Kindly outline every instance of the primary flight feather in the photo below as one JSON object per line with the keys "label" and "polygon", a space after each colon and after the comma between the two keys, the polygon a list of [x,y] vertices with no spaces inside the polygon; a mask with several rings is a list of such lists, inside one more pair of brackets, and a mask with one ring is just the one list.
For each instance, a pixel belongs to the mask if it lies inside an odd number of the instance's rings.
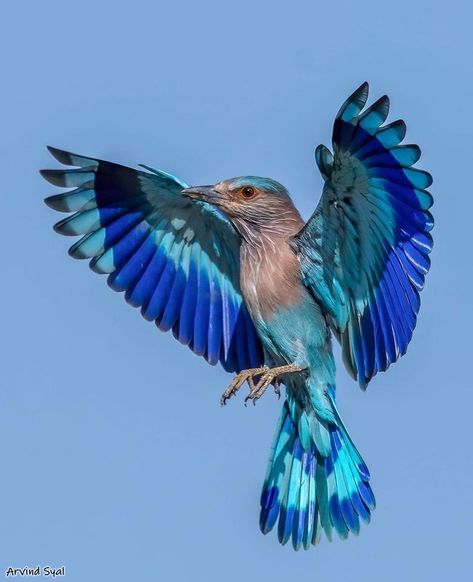
{"label": "primary flight feather", "polygon": [[400,145],[407,131],[403,120],[384,125],[390,107],[386,95],[365,110],[369,87],[365,82],[343,105],[335,118],[331,152],[324,146],[317,147],[315,159],[325,181],[322,197],[312,217],[305,224],[285,188],[273,179],[250,176],[228,179],[211,186],[191,187],[169,173],[145,167],[143,171],[50,148],[53,157],[72,169],[43,170],[42,174],[50,183],[70,190],[45,199],[50,208],[70,214],[54,226],[57,233],[81,237],[69,250],[71,257],[90,259],[90,267],[97,273],[107,274],[110,287],[125,294],[126,300],[162,330],[172,330],[175,337],[213,365],[220,362],[227,371],[238,373],[221,398],[225,404],[246,381],[251,388],[247,400],[257,401],[271,383],[278,394],[282,383],[287,389],[261,496],[260,528],[265,534],[277,525],[279,542],[286,543],[290,538],[295,549],[318,543],[322,532],[331,540],[334,531],[344,539],[349,532],[358,533],[361,521],[368,522],[375,503],[368,470],[341,419],[335,400],[335,367],[331,343],[332,333],[341,343],[343,359],[351,375],[365,388],[370,379],[404,354],[412,336],[420,305],[419,294],[430,266],[429,255],[432,248],[432,197],[426,190],[432,183],[431,175],[413,166],[421,155],[417,145]]}

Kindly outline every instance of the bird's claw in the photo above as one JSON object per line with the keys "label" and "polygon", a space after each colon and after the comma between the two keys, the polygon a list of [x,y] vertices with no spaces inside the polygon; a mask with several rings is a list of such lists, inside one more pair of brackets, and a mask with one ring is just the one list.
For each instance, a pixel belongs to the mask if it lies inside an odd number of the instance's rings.
{"label": "bird's claw", "polygon": [[233,380],[227,389],[223,394],[220,400],[222,406],[226,404],[227,402],[242,386],[246,381],[250,389],[249,393],[244,400],[245,407],[250,399],[255,406],[257,400],[264,394],[270,384],[273,384],[275,393],[279,399],[281,394],[279,377],[284,374],[301,371],[304,369],[291,365],[282,366],[273,368],[261,367],[241,371]]}
{"label": "bird's claw", "polygon": [[278,379],[275,379],[273,383],[274,390],[276,397],[277,395],[278,401],[281,397],[281,394],[280,383]]}
{"label": "bird's claw", "polygon": [[221,405],[224,406],[231,397],[235,395],[245,382],[249,382],[248,383],[250,387],[250,393],[255,387],[253,378],[260,376],[269,369],[261,366],[261,368],[254,368],[241,371],[233,380],[225,391],[222,395],[220,401]]}
{"label": "bird's claw", "polygon": [[277,379],[278,373],[277,368],[275,369],[269,369],[262,374],[261,377],[256,385],[254,385],[253,380],[250,385],[250,390],[249,394],[245,397],[244,402],[245,406],[247,405],[248,401],[252,401],[255,406],[257,400],[265,393],[267,389],[270,384],[274,384],[274,389],[276,394],[280,399],[280,385]]}

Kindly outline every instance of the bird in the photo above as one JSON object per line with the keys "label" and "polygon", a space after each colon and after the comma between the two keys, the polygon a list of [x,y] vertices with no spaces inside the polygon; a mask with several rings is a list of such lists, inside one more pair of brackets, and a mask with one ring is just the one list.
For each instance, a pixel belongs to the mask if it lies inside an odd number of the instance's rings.
{"label": "bird", "polygon": [[144,165],[137,169],[48,147],[51,154],[67,168],[40,170],[44,179],[65,190],[44,199],[48,207],[68,215],[53,226],[59,234],[80,237],[68,250],[72,258],[89,260],[92,271],[108,276],[108,284],[162,331],[167,331],[211,365],[221,364],[226,371],[236,375],[220,399],[224,405],[246,384],[249,390],[244,402],[256,403],[271,386],[279,397],[284,384],[285,394],[261,494],[259,526],[264,535],[276,528],[280,544],[291,541],[294,549],[308,549],[325,537],[329,540],[359,533],[362,522],[369,523],[375,504],[369,470],[342,420],[336,401],[335,372],[332,339],[340,343],[344,367],[364,391],[375,374],[386,370],[405,353],[414,332],[433,242],[431,175],[416,166],[422,152],[416,144],[403,144],[407,127],[401,119],[386,124],[390,103],[386,94],[367,107],[369,86],[365,81],[342,105],[333,124],[332,151],[320,144],[315,151],[315,160],[324,181],[322,195],[311,217],[304,222],[286,187],[271,178],[244,176],[192,187],[173,175]]}

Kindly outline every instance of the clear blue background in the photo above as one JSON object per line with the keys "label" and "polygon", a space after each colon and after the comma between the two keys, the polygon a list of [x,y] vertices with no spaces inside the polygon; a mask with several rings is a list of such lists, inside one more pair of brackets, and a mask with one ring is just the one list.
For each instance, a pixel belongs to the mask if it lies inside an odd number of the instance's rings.
{"label": "clear blue background", "polygon": [[[5,4],[0,25],[1,268],[0,509],[0,567],[43,564],[66,565],[68,581],[285,581],[289,580],[438,581],[466,578],[471,570],[472,480],[471,280],[472,150],[472,10],[470,2],[272,2],[149,2],[43,1]],[[423,148],[422,166],[434,173],[435,247],[418,326],[407,356],[362,393],[339,365],[338,392],[344,417],[371,470],[378,506],[371,524],[357,537],[297,553],[260,534],[257,523],[260,487],[280,405],[270,393],[255,407],[243,408],[241,396],[221,410],[217,398],[232,377],[206,363],[143,319],[86,266],[66,257],[69,240],[57,236],[50,227],[58,218],[41,200],[55,190],[39,178],[37,169],[55,165],[45,150],[46,143],[132,165],[142,162],[171,171],[194,185],[241,174],[269,175],[286,184],[306,217],[317,203],[323,182],[313,162],[314,145],[329,142],[333,118],[341,102],[365,79],[371,82],[371,99],[388,92],[392,99],[392,119],[403,117],[408,125],[408,141],[418,142]]]}

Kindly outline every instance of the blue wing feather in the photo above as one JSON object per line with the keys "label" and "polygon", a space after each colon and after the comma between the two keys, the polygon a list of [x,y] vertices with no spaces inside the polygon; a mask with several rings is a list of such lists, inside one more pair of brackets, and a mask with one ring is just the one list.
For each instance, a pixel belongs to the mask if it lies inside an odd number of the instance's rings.
{"label": "blue wing feather", "polygon": [[430,266],[432,216],[429,210],[434,200],[426,189],[433,183],[430,174],[413,166],[420,158],[420,148],[413,144],[401,145],[407,129],[401,120],[383,126],[389,111],[389,100],[385,95],[364,111],[369,89],[365,82],[342,106],[334,123],[333,138],[334,156],[322,145],[316,149],[316,159],[326,183],[321,201],[314,214],[293,241],[300,258],[303,280],[331,315],[333,327],[342,343],[343,356],[348,368],[363,388],[377,372],[384,370],[404,353],[411,339],[420,305],[419,294]]}
{"label": "blue wing feather", "polygon": [[148,172],[134,170],[119,165],[74,154],[49,147],[53,156],[64,165],[79,167],[41,171],[42,175],[56,186],[75,189],[48,197],[45,202],[55,210],[72,214],[56,224],[55,230],[63,235],[82,236],[69,250],[72,257],[90,259],[90,266],[95,272],[108,275],[108,283],[114,290],[124,292],[127,302],[141,309],[142,315],[165,331],[172,329],[175,337],[214,364],[220,361],[226,370],[234,371],[262,365],[263,352],[259,338],[245,305],[239,288],[239,241],[230,223],[210,206],[187,199],[180,194],[186,184],[170,174],[144,166]]}

